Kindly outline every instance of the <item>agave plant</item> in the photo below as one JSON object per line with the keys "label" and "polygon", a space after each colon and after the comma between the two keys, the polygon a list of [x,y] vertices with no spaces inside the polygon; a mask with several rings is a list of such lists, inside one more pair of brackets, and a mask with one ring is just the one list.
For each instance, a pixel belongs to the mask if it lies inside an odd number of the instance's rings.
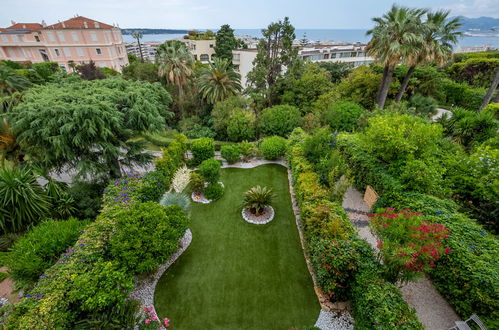
{"label": "agave plant", "polygon": [[243,202],[243,207],[250,210],[250,211],[257,216],[260,216],[266,207],[270,205],[274,196],[272,189],[267,187],[258,186],[254,187],[245,192]]}
{"label": "agave plant", "polygon": [[177,193],[173,191],[174,192],[169,192],[163,196],[163,197],[160,201],[160,205],[167,207],[171,205],[177,205],[181,207],[187,215],[188,214],[189,214],[190,203],[190,199],[186,194],[182,193]]}

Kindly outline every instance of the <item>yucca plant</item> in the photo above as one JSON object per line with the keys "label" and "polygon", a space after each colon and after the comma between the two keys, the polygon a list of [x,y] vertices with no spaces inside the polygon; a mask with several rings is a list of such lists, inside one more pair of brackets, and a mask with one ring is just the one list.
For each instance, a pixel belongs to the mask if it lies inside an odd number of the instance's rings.
{"label": "yucca plant", "polygon": [[0,169],[0,228],[4,233],[17,232],[24,230],[30,225],[35,223],[48,216],[50,212],[50,199],[44,190],[37,182],[35,177],[30,171],[14,168],[5,167]]}
{"label": "yucca plant", "polygon": [[250,210],[250,212],[256,215],[256,216],[260,216],[266,207],[270,205],[274,196],[272,189],[264,186],[257,186],[252,188],[245,192],[243,202],[243,207]]}

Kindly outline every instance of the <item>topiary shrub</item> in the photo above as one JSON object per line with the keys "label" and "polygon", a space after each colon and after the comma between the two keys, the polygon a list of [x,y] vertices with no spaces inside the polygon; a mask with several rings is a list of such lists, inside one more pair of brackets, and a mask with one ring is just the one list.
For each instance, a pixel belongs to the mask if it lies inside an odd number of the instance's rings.
{"label": "topiary shrub", "polygon": [[220,199],[223,195],[224,191],[224,187],[220,184],[218,183],[214,183],[216,184],[211,184],[207,186],[204,190],[204,194],[207,199],[214,201]]}
{"label": "topiary shrub", "polygon": [[279,105],[270,108],[264,109],[261,114],[259,120],[259,125],[261,133],[268,136],[273,135],[278,135],[284,137],[288,135],[292,132],[294,128],[299,126],[301,119],[301,114],[299,109],[293,106],[287,105]]}
{"label": "topiary shrub", "polygon": [[329,107],[324,114],[324,123],[330,126],[333,131],[352,131],[359,127],[361,115],[366,111],[362,106],[352,102],[340,102],[342,103],[335,104]]}
{"label": "topiary shrub", "polygon": [[270,137],[264,139],[260,146],[260,150],[265,158],[271,160],[275,160],[285,155],[287,144],[287,140],[279,136],[274,136]]}
{"label": "topiary shrub", "polygon": [[205,181],[204,177],[200,174],[196,172],[191,172],[190,177],[190,184],[192,191],[198,193],[202,193],[204,189],[204,185]]}
{"label": "topiary shrub", "polygon": [[6,266],[10,269],[10,276],[15,282],[16,288],[29,289],[40,277],[44,277],[43,272],[55,263],[60,256],[60,254],[77,241],[83,229],[89,222],[71,218],[72,219],[62,221],[52,220],[45,221],[34,227],[14,244],[10,251],[5,254],[2,260]]}
{"label": "topiary shrub", "polygon": [[209,182],[210,183],[217,183],[219,179],[220,175],[220,171],[221,165],[219,161],[214,159],[215,158],[211,158],[204,161],[203,161],[199,167],[199,173],[204,177],[205,181]]}
{"label": "topiary shrub", "polygon": [[214,157],[215,147],[214,140],[210,138],[200,138],[192,141],[191,146],[191,150],[193,157],[193,164],[194,166],[198,165],[205,160],[209,159]]}
{"label": "topiary shrub", "polygon": [[137,274],[154,270],[157,265],[165,261],[173,253],[178,249],[178,240],[184,233],[187,228],[188,218],[180,206],[172,205],[166,208],[156,203],[149,202],[131,204],[129,208],[123,208],[114,210],[108,215],[116,220],[115,228],[116,232],[110,239],[110,253],[113,258],[132,273]]}
{"label": "topiary shrub", "polygon": [[230,164],[237,162],[240,160],[240,150],[238,146],[236,145],[229,145],[225,146],[221,146],[221,156]]}

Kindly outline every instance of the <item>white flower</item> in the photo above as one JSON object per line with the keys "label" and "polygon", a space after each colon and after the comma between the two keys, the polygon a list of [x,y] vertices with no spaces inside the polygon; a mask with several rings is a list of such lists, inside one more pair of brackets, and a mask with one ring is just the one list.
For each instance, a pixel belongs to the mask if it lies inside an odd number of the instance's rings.
{"label": "white flower", "polygon": [[178,169],[175,174],[172,180],[171,187],[175,192],[180,193],[186,188],[189,183],[190,179],[190,171],[184,164],[184,166]]}

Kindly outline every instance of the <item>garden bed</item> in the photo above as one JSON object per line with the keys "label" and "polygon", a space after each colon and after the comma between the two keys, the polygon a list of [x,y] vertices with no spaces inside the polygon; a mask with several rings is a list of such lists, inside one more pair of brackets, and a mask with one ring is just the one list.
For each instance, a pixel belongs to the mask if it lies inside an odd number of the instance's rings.
{"label": "garden bed", "polygon": [[246,222],[259,225],[268,223],[274,219],[275,212],[272,206],[267,206],[261,214],[257,216],[257,215],[252,213],[249,209],[245,208],[243,208],[241,213],[243,218]]}

